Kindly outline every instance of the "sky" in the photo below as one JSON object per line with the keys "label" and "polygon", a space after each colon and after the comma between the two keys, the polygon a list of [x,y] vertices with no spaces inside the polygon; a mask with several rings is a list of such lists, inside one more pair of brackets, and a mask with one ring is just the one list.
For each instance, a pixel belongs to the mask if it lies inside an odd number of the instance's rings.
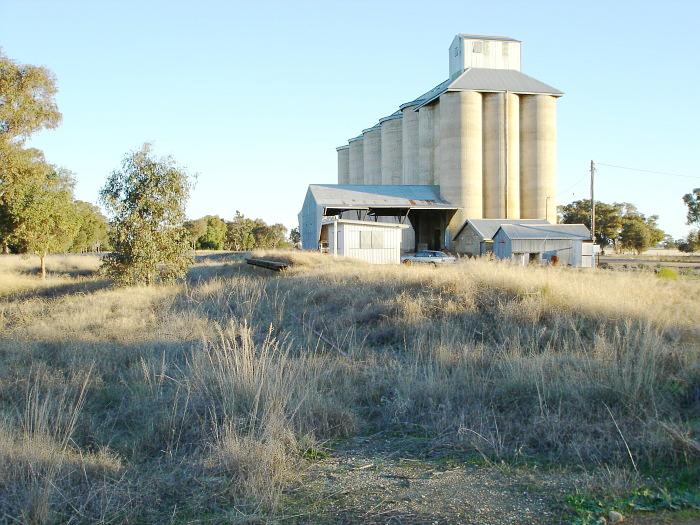
{"label": "sky", "polygon": [[424,2],[367,0],[338,2],[304,1],[125,0],[81,1],[0,0],[0,48],[15,61],[49,67],[58,80],[57,102],[64,118],[59,128],[36,133],[29,143],[43,150],[48,160],[76,173],[76,198],[94,202],[109,173],[118,168],[124,155],[150,141],[159,155],[171,155],[198,178],[186,212],[192,218],[215,213],[229,220],[239,210],[246,215],[295,227],[308,184],[337,182],[336,147],[448,77],[448,46],[458,32],[511,36],[523,42],[522,71],[565,92],[558,104],[558,204],[589,196],[589,161],[668,173],[657,174],[600,166],[596,176],[596,201],[635,203],[643,214],[659,214],[661,227],[676,238],[687,233],[682,195],[699,186],[700,118],[700,41],[697,37],[700,1],[568,1]]}

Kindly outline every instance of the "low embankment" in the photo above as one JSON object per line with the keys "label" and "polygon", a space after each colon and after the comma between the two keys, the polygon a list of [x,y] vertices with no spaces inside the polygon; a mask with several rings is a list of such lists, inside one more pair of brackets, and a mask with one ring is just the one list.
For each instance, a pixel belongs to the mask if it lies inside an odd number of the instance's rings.
{"label": "low embankment", "polygon": [[328,443],[356,435],[421,435],[428,448],[478,455],[486,461],[527,462],[569,468],[624,470],[632,481],[669,470],[697,470],[700,411],[700,280],[664,280],[647,273],[588,272],[561,268],[523,268],[485,261],[464,261],[450,268],[380,267],[304,253],[266,253],[294,264],[283,273],[248,266],[236,258],[200,258],[185,284],[173,287],[114,289],[92,272],[97,261],[85,258],[57,268],[45,284],[37,285],[26,267],[10,258],[0,258],[0,471],[0,513],[21,522],[185,521],[205,516],[214,521],[233,521],[282,513],[284,494],[304,477],[304,468]]}

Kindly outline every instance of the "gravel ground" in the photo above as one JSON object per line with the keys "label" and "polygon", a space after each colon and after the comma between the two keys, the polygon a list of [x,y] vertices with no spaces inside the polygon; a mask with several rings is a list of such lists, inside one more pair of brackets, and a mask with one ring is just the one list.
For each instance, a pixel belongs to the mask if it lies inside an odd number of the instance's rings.
{"label": "gravel ground", "polygon": [[417,458],[409,457],[391,441],[371,442],[364,440],[353,440],[334,450],[331,456],[314,464],[298,490],[291,495],[293,504],[305,509],[302,515],[290,516],[283,521],[302,523],[431,524],[457,523],[464,524],[547,524],[564,522],[564,497],[583,481],[572,475],[544,472],[531,468],[516,468],[493,465],[446,461],[444,456]]}

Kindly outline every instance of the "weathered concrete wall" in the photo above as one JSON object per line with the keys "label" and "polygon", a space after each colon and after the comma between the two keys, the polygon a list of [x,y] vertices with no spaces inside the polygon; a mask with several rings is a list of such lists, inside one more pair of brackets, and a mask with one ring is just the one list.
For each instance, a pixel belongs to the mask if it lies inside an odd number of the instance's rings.
{"label": "weathered concrete wall", "polygon": [[428,185],[434,183],[435,145],[434,114],[437,104],[430,105],[421,107],[418,112],[418,137],[419,143],[418,150],[419,160],[418,173],[418,184],[423,184]]}
{"label": "weathered concrete wall", "polygon": [[418,184],[419,175],[419,116],[414,106],[409,106],[402,109],[402,175],[401,184]]}
{"label": "weathered concrete wall", "polygon": [[451,240],[467,218],[479,218],[483,217],[482,178],[482,93],[468,91],[448,92],[440,96],[440,151],[439,155],[440,173],[440,186],[442,197],[460,208],[449,224],[448,233],[451,247]]}
{"label": "weathered concrete wall", "polygon": [[520,100],[520,164],[521,218],[542,218],[554,223],[556,219],[556,98],[548,95],[521,95]]}
{"label": "weathered concrete wall", "polygon": [[377,126],[363,131],[363,150],[364,172],[364,184],[381,184],[381,134],[379,126]]}
{"label": "weathered concrete wall", "polygon": [[363,145],[363,138],[361,136],[349,140],[349,184],[364,184],[364,168]]}
{"label": "weathered concrete wall", "polygon": [[350,177],[349,174],[349,146],[346,145],[336,148],[338,159],[338,184],[349,184]]}
{"label": "weathered concrete wall", "polygon": [[380,120],[381,132],[381,184],[401,184],[402,176],[402,120],[400,117],[386,120]]}

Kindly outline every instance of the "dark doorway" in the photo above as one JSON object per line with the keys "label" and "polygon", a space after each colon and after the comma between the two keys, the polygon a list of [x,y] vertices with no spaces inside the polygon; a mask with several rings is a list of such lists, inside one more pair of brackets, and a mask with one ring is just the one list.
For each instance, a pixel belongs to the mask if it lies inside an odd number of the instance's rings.
{"label": "dark doorway", "polygon": [[432,240],[430,249],[433,250],[441,250],[442,246],[441,245],[441,230],[439,229],[434,229],[433,232]]}

